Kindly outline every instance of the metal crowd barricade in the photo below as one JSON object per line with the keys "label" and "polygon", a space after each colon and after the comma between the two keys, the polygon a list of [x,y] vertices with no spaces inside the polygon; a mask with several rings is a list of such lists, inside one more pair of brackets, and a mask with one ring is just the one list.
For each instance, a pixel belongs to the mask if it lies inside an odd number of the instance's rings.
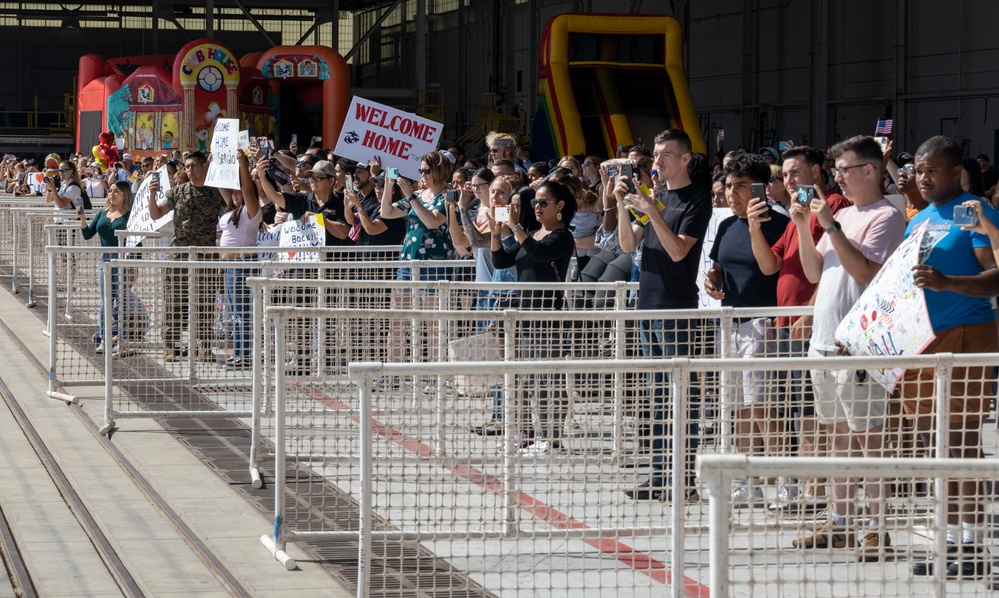
{"label": "metal crowd barricade", "polygon": [[[911,560],[858,563],[854,547],[836,551],[791,549],[789,535],[811,532],[823,523],[805,514],[767,514],[764,501],[722,509],[712,515],[687,490],[705,491],[703,478],[691,489],[684,482],[685,455],[679,449],[663,455],[671,483],[660,501],[633,501],[623,493],[649,478],[650,472],[622,468],[608,451],[564,437],[562,450],[532,455],[520,452],[515,423],[507,426],[497,441],[471,433],[467,427],[481,415],[481,405],[500,383],[506,421],[523,423],[523,401],[530,404],[536,422],[540,408],[558,415],[557,394],[564,408],[573,375],[584,372],[654,374],[667,370],[669,394],[675,406],[696,398],[690,373],[857,369],[876,367],[937,368],[938,400],[949,398],[951,377],[956,367],[999,364],[999,354],[964,356],[922,356],[903,358],[838,358],[705,359],[449,363],[351,364],[351,376],[357,387],[354,399],[335,394],[332,381],[299,379],[286,370],[283,359],[275,359],[275,447],[275,530],[261,541],[282,561],[286,542],[354,540],[360,542],[358,596],[393,592],[388,573],[400,567],[400,555],[424,546],[439,558],[434,570],[412,581],[414,593],[428,588],[440,575],[462,573],[469,585],[496,594],[586,591],[588,595],[619,595],[623,592],[728,595],[711,586],[713,570],[707,560],[714,545],[716,530],[734,529],[749,546],[739,546],[740,576],[756,580],[756,594],[782,584],[785,570],[772,568],[773,558],[785,558],[805,589],[800,595],[891,595],[882,579],[907,589],[897,595],[910,595],[924,583],[905,574]],[[944,485],[939,482],[933,496],[899,493],[884,497],[883,523],[909,551],[927,536],[939,538],[946,509]],[[271,308],[277,352],[281,354],[299,332],[290,323],[302,317],[300,308]],[[677,448],[687,445],[686,409],[674,409],[668,432]],[[786,458],[780,473],[803,479],[814,473],[806,459],[800,469]],[[856,512],[868,512],[875,499],[860,493]],[[712,484],[712,501],[731,491],[731,484]],[[475,390],[460,392],[459,378],[474,379]],[[940,439],[947,436],[946,409],[939,417]],[[881,594],[865,593],[863,580],[873,580]],[[727,452],[717,443],[698,451],[703,454]],[[847,590],[826,587],[844,581]],[[973,474],[986,480],[985,468]],[[986,539],[994,524],[984,524]]]}
{"label": "metal crowd barricade", "polygon": [[[334,261],[306,262],[246,259],[249,254],[270,255],[299,253],[293,248],[184,248],[189,260],[114,259],[105,264],[103,286],[105,293],[104,329],[117,336],[118,349],[104,355],[105,387],[105,421],[101,432],[110,433],[118,419],[141,417],[251,417],[253,373],[258,370],[250,356],[252,341],[249,293],[242,295],[244,301],[228,301],[237,296],[228,289],[258,271],[269,275],[291,272],[316,279],[327,277],[354,280],[394,278],[398,267],[417,264],[398,260],[372,261],[398,248],[328,248],[327,256]],[[472,261],[435,261],[436,267],[471,273]],[[240,256],[240,260],[219,260],[226,254]],[[159,252],[174,256],[181,252],[159,248]]]}
{"label": "metal crowd barricade", "polygon": [[[493,340],[482,334],[491,325],[500,326],[506,317],[518,331],[529,322],[533,325],[543,324],[560,336],[559,355],[564,359],[641,359],[640,325],[643,319],[685,321],[682,347],[669,347],[670,352],[711,357],[729,356],[732,348],[727,340],[737,319],[811,314],[811,307],[734,310],[726,307],[713,310],[664,310],[659,312],[627,310],[630,296],[637,285],[631,283],[570,284],[449,282],[449,281],[415,283],[322,280],[252,279],[249,282],[253,295],[254,337],[262,341],[253,347],[258,351],[255,363],[274,364],[274,339],[265,311],[274,306],[296,304],[288,299],[295,292],[300,300],[311,306],[334,309],[335,321],[313,334],[303,330],[298,342],[310,345],[308,350],[299,346],[284,356],[287,363],[297,362],[302,354],[317,355],[321,347],[347,347],[349,350],[327,350],[324,360],[312,359],[293,368],[302,379],[345,380],[345,369],[348,361],[425,361],[439,359],[482,359],[483,355],[475,355],[479,343]],[[618,376],[611,386],[607,377],[586,372],[572,377],[571,406],[573,428],[577,411],[580,416],[603,409],[616,409],[619,416],[615,425],[620,429],[623,404],[642,403],[635,409],[648,412],[648,403],[637,396],[641,392],[629,387],[626,392],[622,388],[632,383],[631,376]],[[273,458],[273,377],[268,367],[255,372],[250,474],[256,488],[262,487],[260,467]],[[476,302],[484,295],[502,298],[524,291],[565,294],[565,310],[553,311],[544,301],[535,308],[544,313],[531,313],[532,302],[518,302],[519,312],[493,310],[511,305],[503,302],[482,306]],[[729,386],[712,372],[697,382],[705,396],[706,418],[720,426],[730,425],[731,413],[722,408]],[[407,312],[391,303],[402,292],[421,303]],[[613,434],[612,452],[623,459],[622,434]],[[355,390],[349,384],[339,387],[338,393],[348,399]],[[778,356],[776,342],[767,349],[771,352],[762,356]],[[727,445],[731,439],[723,435],[718,441]],[[312,300],[301,300],[301,294],[311,293]],[[505,359],[517,358],[513,352],[507,353]],[[624,403],[609,407],[620,399]]]}
{"label": "metal crowd barricade", "polygon": [[[50,395],[55,392],[59,399],[74,400],[71,395],[55,390],[84,385],[103,384],[107,378],[103,357],[94,353],[95,346],[94,336],[100,327],[100,290],[102,282],[97,274],[103,256],[108,259],[126,256],[150,263],[161,260],[169,255],[178,255],[190,258],[206,252],[205,247],[167,248],[158,246],[158,239],[151,244],[147,238],[141,247],[100,248],[97,238],[85,242],[75,230],[69,230],[68,237],[73,239],[73,245],[51,245],[46,248],[49,277],[48,323],[45,333],[50,336]],[[321,253],[335,259],[348,261],[364,259],[374,253],[381,255],[398,254],[397,246],[383,249],[369,249],[362,252],[354,248],[336,248],[322,249]],[[150,291],[137,295],[153,321],[162,320],[163,292],[154,288],[158,281],[146,281]],[[239,251],[245,254],[275,255],[275,248],[244,248]]]}

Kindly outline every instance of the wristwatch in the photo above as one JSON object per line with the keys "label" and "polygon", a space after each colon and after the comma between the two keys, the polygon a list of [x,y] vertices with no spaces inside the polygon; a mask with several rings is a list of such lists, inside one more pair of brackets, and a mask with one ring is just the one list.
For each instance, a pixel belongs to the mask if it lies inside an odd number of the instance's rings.
{"label": "wristwatch", "polygon": [[832,224],[824,229],[827,234],[829,234],[843,230],[839,222],[834,220]]}
{"label": "wristwatch", "polygon": [[517,231],[522,230],[523,230],[523,228],[520,224],[516,224],[511,230],[514,235]]}

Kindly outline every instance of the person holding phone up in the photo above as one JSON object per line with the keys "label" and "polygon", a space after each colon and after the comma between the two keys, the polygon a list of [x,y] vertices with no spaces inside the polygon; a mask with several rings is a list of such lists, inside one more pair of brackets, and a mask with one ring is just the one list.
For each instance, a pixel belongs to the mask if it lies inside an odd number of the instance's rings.
{"label": "person holding phone up", "polygon": [[58,176],[48,180],[46,184],[46,201],[54,203],[57,210],[73,210],[76,206],[81,204],[82,191],[83,187],[78,174],[76,165],[72,162],[62,161],[58,168]]}
{"label": "person holding phone up", "polygon": [[[81,204],[75,208],[79,219],[83,238],[88,240],[98,235],[102,247],[119,247],[119,240],[115,233],[126,230],[134,198],[129,184],[125,181],[116,181],[109,189],[105,208],[99,211],[89,224]],[[100,291],[99,316],[99,330],[92,339],[97,343],[96,353],[101,354],[105,349],[106,332],[104,328],[104,315],[105,303],[103,280],[104,269],[115,254],[109,252],[101,255],[98,267],[98,287]],[[112,284],[109,304],[113,306],[117,302],[119,279],[117,269],[111,272]],[[118,346],[113,345],[111,349],[117,353]]]}

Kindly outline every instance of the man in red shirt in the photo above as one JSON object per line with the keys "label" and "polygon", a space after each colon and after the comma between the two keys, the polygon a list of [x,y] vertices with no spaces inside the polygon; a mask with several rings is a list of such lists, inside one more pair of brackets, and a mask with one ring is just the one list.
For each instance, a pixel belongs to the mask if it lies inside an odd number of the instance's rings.
{"label": "man in red shirt", "polygon": [[[778,273],[777,294],[778,307],[810,305],[817,285],[808,281],[799,258],[798,231],[794,223],[789,223],[781,238],[771,247],[767,242],[758,226],[750,226],[753,253],[763,274]],[[820,456],[825,452],[822,448],[824,441],[816,424],[811,389],[804,371],[792,371],[784,382],[789,399],[783,411],[788,422],[793,421],[788,416],[791,411],[800,411],[799,433],[801,456]],[[823,151],[807,146],[796,146],[783,153],[784,184],[793,202],[807,199],[798,197],[798,185],[810,187],[822,183],[821,169],[824,159]],[[787,478],[780,478],[777,499],[769,508],[772,513],[800,508],[815,511],[824,508],[825,489],[815,480],[809,481],[804,490],[804,495],[799,497],[799,488]],[[779,356],[807,356],[807,343],[811,333],[811,316],[795,318],[779,317],[776,323]],[[827,193],[826,198],[833,213],[851,204],[846,198],[836,193]],[[818,242],[824,231],[813,214],[810,218],[810,229],[814,241]],[[751,224],[767,211],[765,205],[749,210],[748,216]],[[790,437],[777,430],[784,438]]]}

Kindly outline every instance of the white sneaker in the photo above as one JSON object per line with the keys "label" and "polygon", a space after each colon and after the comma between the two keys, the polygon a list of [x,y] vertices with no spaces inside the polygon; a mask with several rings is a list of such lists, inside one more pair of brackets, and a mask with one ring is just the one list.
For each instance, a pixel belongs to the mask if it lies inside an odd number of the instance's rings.
{"label": "white sneaker", "polygon": [[101,343],[98,343],[95,349],[95,353],[98,354],[102,354],[105,352],[105,348],[103,342],[99,342]]}
{"label": "white sneaker", "polygon": [[800,494],[800,490],[797,484],[789,482],[780,485],[774,500],[768,507],[768,511],[772,512],[780,510],[784,508],[784,506],[797,500]]}
{"label": "white sneaker", "polygon": [[548,441],[542,440],[520,450],[520,455],[526,457],[536,457],[549,456],[560,451],[560,445],[553,445]]}
{"label": "white sneaker", "polygon": [[731,496],[731,505],[734,507],[762,505],[764,497],[762,490],[759,485],[751,484],[744,482],[736,485],[733,490]]}
{"label": "white sneaker", "polygon": [[117,343],[112,349],[112,359],[124,358],[134,354],[135,350],[123,347]]}

